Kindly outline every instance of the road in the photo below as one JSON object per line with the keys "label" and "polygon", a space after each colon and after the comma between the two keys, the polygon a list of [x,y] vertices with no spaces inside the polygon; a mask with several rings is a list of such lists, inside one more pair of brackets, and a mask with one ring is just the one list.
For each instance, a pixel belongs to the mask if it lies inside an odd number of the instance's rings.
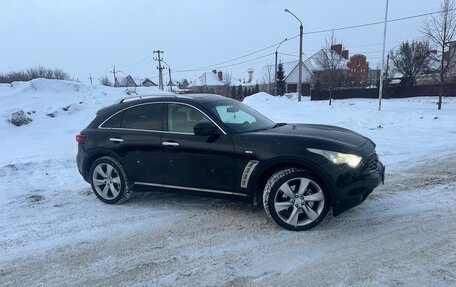
{"label": "road", "polygon": [[[363,204],[336,217],[329,214],[321,224],[309,232],[291,232],[282,229],[267,219],[264,211],[233,199],[208,197],[177,193],[161,193],[153,192],[141,195],[120,206],[109,206],[98,201],[85,183],[81,183],[70,162],[53,163],[49,161],[30,166],[2,167],[0,174],[11,179],[4,182],[9,191],[16,183],[21,191],[14,196],[3,196],[0,214],[0,286],[115,286],[119,285],[144,286],[278,286],[294,284],[301,286],[456,286],[456,155],[418,163],[413,167],[389,174],[385,185],[377,189]],[[46,178],[37,170],[46,171]],[[68,179],[59,181],[66,174]],[[23,177],[21,181],[13,180]]]}

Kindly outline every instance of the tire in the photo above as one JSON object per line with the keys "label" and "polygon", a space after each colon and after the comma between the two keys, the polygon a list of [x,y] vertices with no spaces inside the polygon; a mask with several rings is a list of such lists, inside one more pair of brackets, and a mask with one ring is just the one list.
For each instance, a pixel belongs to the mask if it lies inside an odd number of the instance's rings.
{"label": "tire", "polygon": [[311,229],[320,223],[325,217],[328,212],[330,204],[330,199],[325,185],[315,176],[307,170],[295,168],[287,168],[276,172],[270,177],[265,186],[263,194],[263,202],[266,213],[279,225],[289,230],[296,231],[301,231]]}
{"label": "tire", "polygon": [[102,201],[108,204],[119,204],[124,202],[131,198],[133,194],[128,176],[123,167],[117,160],[109,156],[105,156],[95,160],[91,167],[89,179],[93,190],[96,196]]}

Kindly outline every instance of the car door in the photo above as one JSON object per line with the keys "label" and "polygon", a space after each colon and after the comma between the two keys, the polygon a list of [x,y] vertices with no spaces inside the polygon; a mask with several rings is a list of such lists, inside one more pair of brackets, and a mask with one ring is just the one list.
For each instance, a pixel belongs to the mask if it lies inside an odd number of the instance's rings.
{"label": "car door", "polygon": [[162,138],[163,150],[164,184],[170,187],[180,188],[201,189],[214,192],[221,191],[232,191],[234,186],[235,162],[235,150],[230,136],[220,130],[220,134],[209,136],[198,136],[193,133],[193,129],[196,124],[204,121],[211,122],[211,120],[200,110],[191,105],[179,103],[168,103],[164,108],[164,115],[165,131]]}
{"label": "car door", "polygon": [[117,115],[120,121],[118,127],[113,127],[106,142],[106,147],[114,151],[123,164],[133,183],[140,183],[144,182],[158,184],[162,184],[163,180],[163,174],[161,152],[161,139],[163,127],[163,103],[145,103],[129,107]]}

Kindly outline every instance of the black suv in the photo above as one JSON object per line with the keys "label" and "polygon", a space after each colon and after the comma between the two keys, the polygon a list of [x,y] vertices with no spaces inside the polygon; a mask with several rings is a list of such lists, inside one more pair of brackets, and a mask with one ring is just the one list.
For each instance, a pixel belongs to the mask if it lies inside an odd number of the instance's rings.
{"label": "black suv", "polygon": [[384,180],[384,167],[378,159],[373,141],[350,130],[332,126],[308,124],[275,123],[253,109],[237,101],[216,95],[198,95],[179,96],[148,96],[125,98],[110,106],[99,110],[95,119],[76,138],[78,145],[77,163],[79,171],[92,188],[98,198],[108,204],[122,203],[142,187],[215,193],[240,196],[255,204],[262,202],[267,213],[278,225],[291,230],[304,230],[314,227],[325,217],[331,206],[335,215],[359,204]]}

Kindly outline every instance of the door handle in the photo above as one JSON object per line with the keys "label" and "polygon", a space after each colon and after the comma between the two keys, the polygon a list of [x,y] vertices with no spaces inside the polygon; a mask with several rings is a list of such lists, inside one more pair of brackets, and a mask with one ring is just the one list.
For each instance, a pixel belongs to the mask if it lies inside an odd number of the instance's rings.
{"label": "door handle", "polygon": [[179,145],[179,143],[175,142],[162,142],[162,145],[172,147],[178,147]]}
{"label": "door handle", "polygon": [[109,140],[112,142],[120,143],[125,141],[124,140],[120,138],[111,138]]}

